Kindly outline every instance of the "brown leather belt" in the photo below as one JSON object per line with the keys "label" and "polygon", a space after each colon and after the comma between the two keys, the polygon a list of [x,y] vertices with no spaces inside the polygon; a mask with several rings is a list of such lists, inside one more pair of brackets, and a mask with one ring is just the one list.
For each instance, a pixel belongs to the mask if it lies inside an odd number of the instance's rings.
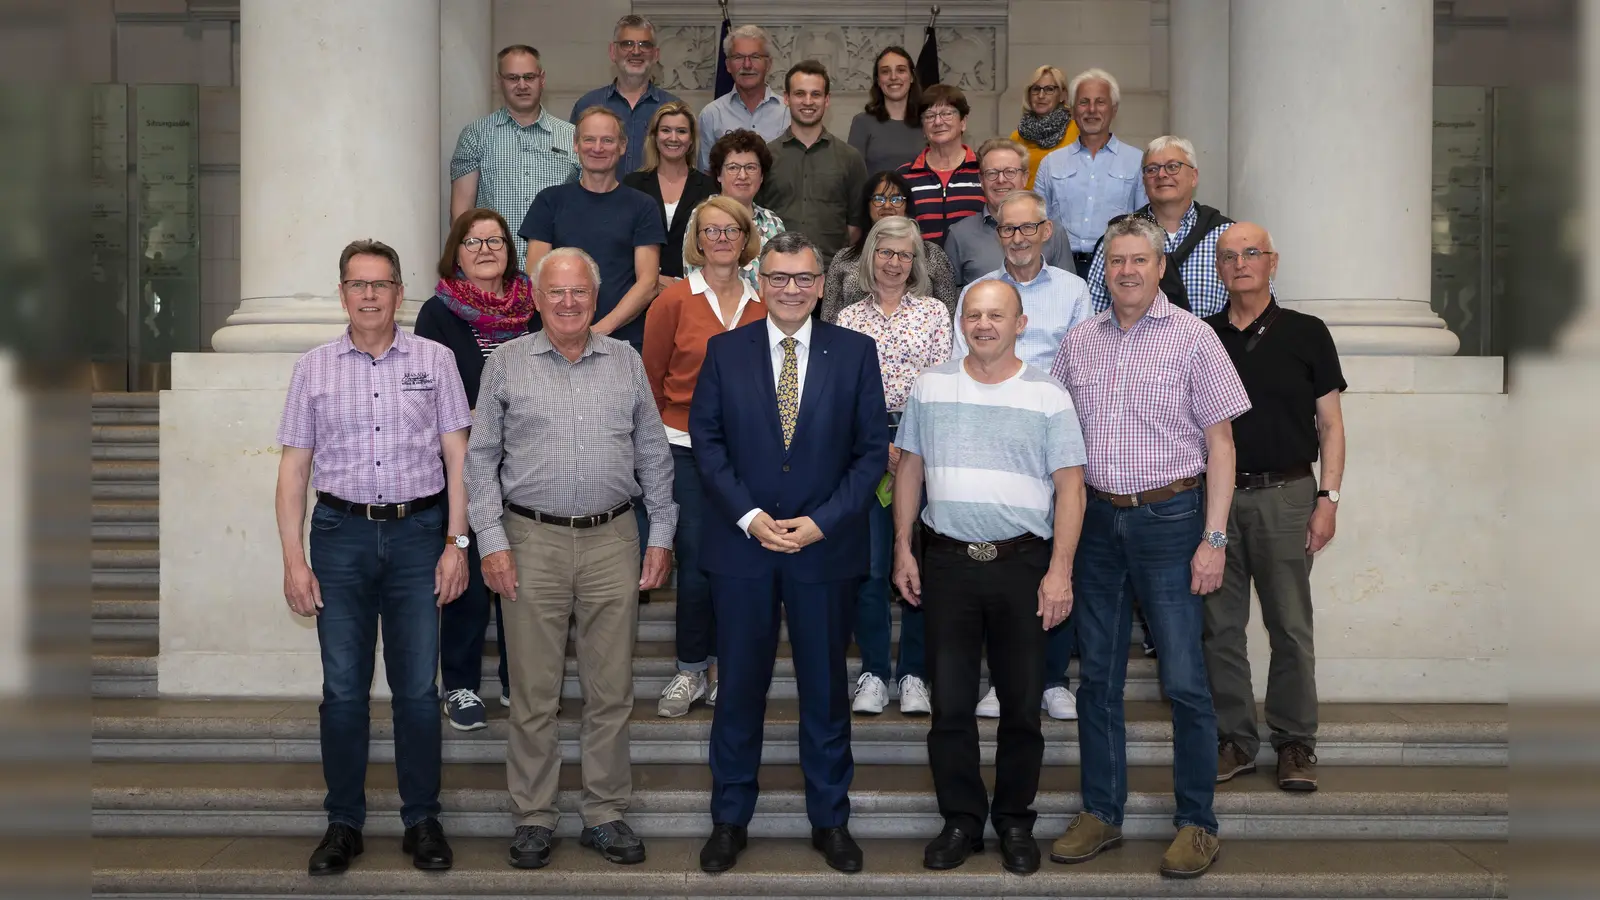
{"label": "brown leather belt", "polygon": [[970,558],[979,562],[988,562],[1012,555],[1033,542],[1045,540],[1034,534],[1028,533],[1014,538],[996,542],[982,541],[964,541],[943,535],[924,526],[922,531],[928,550],[935,547],[962,552]]}
{"label": "brown leather belt", "polygon": [[1245,490],[1277,487],[1312,475],[1311,466],[1307,463],[1277,472],[1237,472],[1235,489]]}
{"label": "brown leather belt", "polygon": [[1199,475],[1175,481],[1164,487],[1132,494],[1113,494],[1090,487],[1090,492],[1096,497],[1122,508],[1145,506],[1165,501],[1185,492],[1200,487],[1204,481]]}
{"label": "brown leather belt", "polygon": [[351,515],[365,518],[371,521],[392,521],[402,519],[434,507],[441,503],[445,495],[442,493],[403,503],[391,504],[359,504],[344,500],[330,493],[319,491],[317,495],[319,502]]}
{"label": "brown leather belt", "polygon": [[634,504],[629,500],[608,511],[599,514],[573,517],[560,517],[547,514],[511,503],[506,504],[508,510],[522,517],[546,524],[579,529],[592,528],[611,521],[631,509]]}

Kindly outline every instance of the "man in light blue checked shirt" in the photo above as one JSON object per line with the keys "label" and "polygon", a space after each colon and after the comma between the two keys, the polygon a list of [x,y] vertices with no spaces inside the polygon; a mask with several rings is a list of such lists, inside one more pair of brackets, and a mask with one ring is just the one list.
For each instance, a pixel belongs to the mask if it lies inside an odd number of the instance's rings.
{"label": "man in light blue checked shirt", "polygon": [[[1170,302],[1202,318],[1220,312],[1227,303],[1228,294],[1216,267],[1216,242],[1233,222],[1216,209],[1194,202],[1199,177],[1192,143],[1182,138],[1166,134],[1150,142],[1143,157],[1142,180],[1150,202],[1136,213],[1155,220],[1165,231],[1166,270],[1160,287]],[[1097,245],[1087,278],[1095,313],[1104,311],[1111,302],[1105,279],[1104,246]]]}
{"label": "man in light blue checked shirt", "polygon": [[1021,295],[1028,326],[1017,341],[1017,355],[1030,365],[1048,371],[1067,331],[1092,315],[1088,285],[1074,273],[1043,263],[1043,248],[1049,244],[1055,225],[1046,217],[1044,201],[1036,192],[1019,190],[1002,197],[995,211],[997,237],[1004,251],[1004,266],[983,276],[964,288],[955,313],[955,333],[952,358],[963,358],[969,350],[960,329],[965,297],[972,286],[991,279],[1003,280],[1013,285]]}
{"label": "man in light blue checked shirt", "polygon": [[1146,200],[1139,173],[1140,153],[1114,136],[1111,128],[1120,104],[1120,87],[1113,76],[1101,69],[1090,69],[1072,78],[1068,86],[1074,117],[1080,129],[1080,139],[1047,155],[1039,165],[1033,188],[1045,197],[1048,216],[1067,230],[1077,266],[1077,274],[1086,277],[1092,251],[1110,219],[1143,206]]}
{"label": "man in light blue checked shirt", "polygon": [[[547,187],[576,181],[580,169],[574,151],[574,127],[541,107],[545,75],[537,50],[527,45],[513,45],[499,51],[498,80],[504,103],[500,109],[467,125],[460,134],[450,165],[451,191],[450,220],[475,207],[493,209],[509,222],[521,222],[537,194]],[[527,244],[523,238],[513,235],[519,259],[526,260]]]}

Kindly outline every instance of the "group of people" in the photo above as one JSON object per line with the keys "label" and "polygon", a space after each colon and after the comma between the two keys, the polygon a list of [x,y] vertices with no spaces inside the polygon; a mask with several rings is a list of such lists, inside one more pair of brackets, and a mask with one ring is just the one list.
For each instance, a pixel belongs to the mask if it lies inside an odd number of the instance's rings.
{"label": "group of people", "polygon": [[[1265,713],[1283,789],[1315,790],[1316,697],[1309,575],[1313,555],[1333,537],[1344,455],[1338,353],[1322,321],[1279,306],[1271,289],[1279,258],[1265,229],[1198,203],[1194,147],[1170,134],[1135,152],[1110,134],[1120,96],[1109,73],[1037,70],[1017,134],[966,147],[966,101],[953,86],[919,86],[908,53],[893,47],[878,55],[872,100],[842,143],[824,128],[830,75],[814,60],[794,65],[779,96],[765,86],[771,49],[759,27],[734,28],[725,47],[736,89],[696,114],[647,78],[659,54],[646,19],[620,20],[610,49],[618,79],[581,99],[568,124],[543,110],[537,51],[510,46],[498,58],[505,107],[463,130],[452,165],[452,225],[413,335],[395,322],[406,293],[397,253],[379,241],[353,241],[339,256],[339,292],[350,328],[296,363],[278,436],[283,452],[276,500],[289,608],[316,619],[324,672],[321,731],[329,826],[308,864],[311,874],[342,873],[361,852],[371,684],[380,627],[392,701],[405,850],[419,869],[449,869],[454,859],[439,820],[441,722],[464,731],[486,726],[479,673],[491,613],[499,633],[501,702],[510,709],[506,775],[516,824],[507,859],[519,869],[548,865],[559,818],[557,720],[570,631],[582,696],[582,843],[616,864],[642,862],[646,846],[625,820],[632,789],[628,735],[639,602],[676,572],[677,672],[656,701],[662,717],[710,704],[711,831],[699,858],[707,873],[735,867],[756,805],[766,700],[783,620],[794,660],[811,843],[834,870],[861,871],[864,853],[850,834],[851,713],[929,716],[928,756],[945,825],[924,852],[929,869],[961,866],[993,825],[1005,868],[1025,875],[1041,865],[1032,812],[1045,748],[1041,714],[1078,721],[1084,808],[1048,850],[1055,862],[1080,863],[1118,845],[1127,790],[1123,690],[1135,611],[1172,708],[1176,837],[1159,867],[1169,877],[1199,876],[1218,855],[1214,784],[1254,771],[1261,743],[1244,637],[1254,583],[1273,650]],[[979,772],[978,716],[999,718],[993,796]],[[891,609],[903,607],[894,666]],[[306,553],[307,487],[317,492]],[[1072,655],[1081,658],[1077,692],[1066,678]]]}

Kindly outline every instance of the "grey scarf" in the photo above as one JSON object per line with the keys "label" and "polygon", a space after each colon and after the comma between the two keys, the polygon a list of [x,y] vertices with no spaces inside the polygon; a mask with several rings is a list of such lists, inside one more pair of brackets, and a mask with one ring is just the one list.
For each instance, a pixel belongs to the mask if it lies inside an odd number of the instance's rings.
{"label": "grey scarf", "polygon": [[1018,130],[1020,137],[1042,148],[1052,148],[1060,144],[1072,120],[1070,110],[1063,106],[1058,106],[1046,115],[1041,116],[1029,111],[1023,113]]}

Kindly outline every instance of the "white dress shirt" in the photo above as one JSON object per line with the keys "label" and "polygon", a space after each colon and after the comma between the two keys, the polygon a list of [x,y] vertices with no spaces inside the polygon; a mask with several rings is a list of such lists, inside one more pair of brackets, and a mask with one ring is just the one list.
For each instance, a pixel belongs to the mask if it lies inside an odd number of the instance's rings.
{"label": "white dress shirt", "polygon": [[[807,367],[813,320],[808,316],[800,327],[792,336],[796,340],[797,390],[796,415],[798,416],[806,379]],[[781,342],[790,335],[784,334],[774,323],[770,316],[766,320],[775,389],[780,382],[785,356]],[[751,522],[762,510],[755,507],[738,520],[739,527],[748,535]]]}

